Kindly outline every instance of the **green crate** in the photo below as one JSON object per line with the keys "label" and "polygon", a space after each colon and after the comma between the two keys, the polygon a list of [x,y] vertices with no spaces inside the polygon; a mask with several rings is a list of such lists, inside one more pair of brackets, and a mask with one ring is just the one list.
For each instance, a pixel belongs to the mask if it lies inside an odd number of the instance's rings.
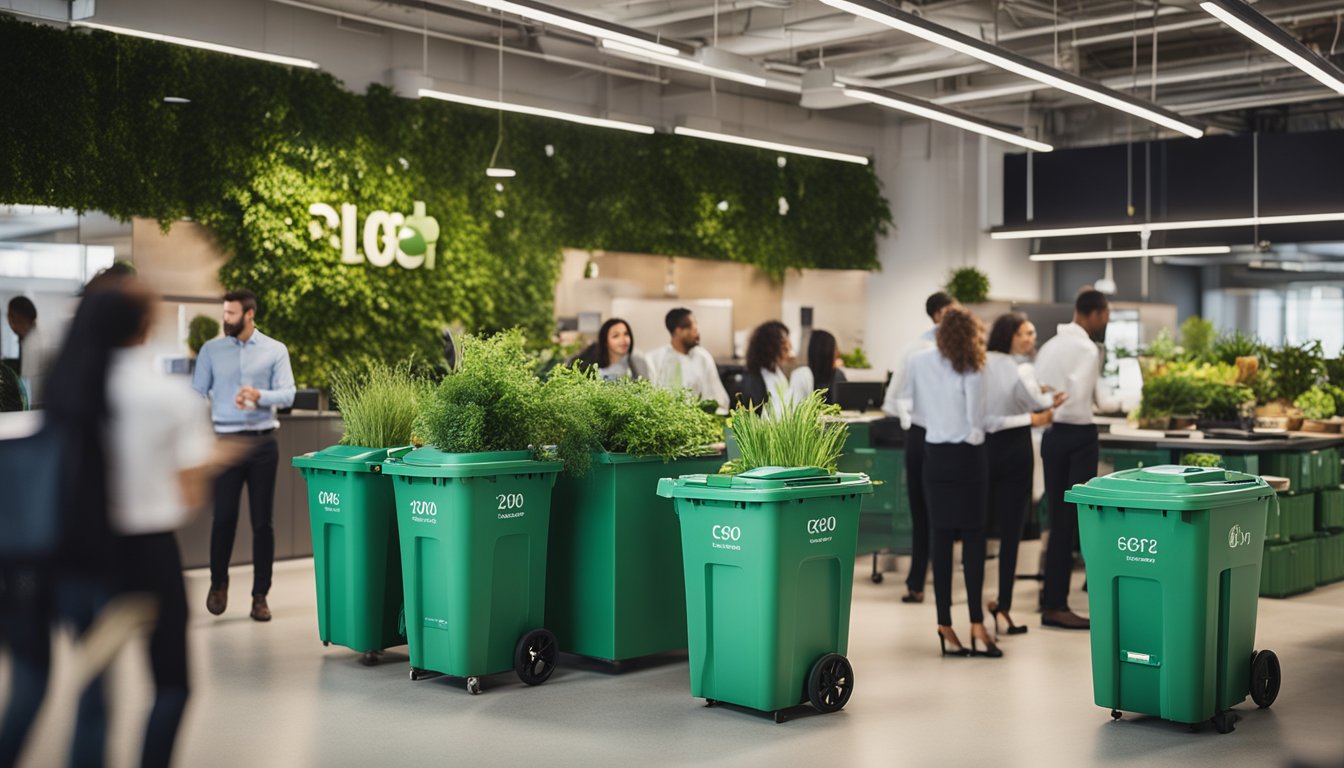
{"label": "green crate", "polygon": [[1257,475],[1261,474],[1260,467],[1260,456],[1257,454],[1222,454],[1223,465],[1225,469]]}
{"label": "green crate", "polygon": [[1318,540],[1313,538],[1294,542],[1265,545],[1261,574],[1260,595],[1266,597],[1282,598],[1313,590],[1317,583],[1317,569]]}
{"label": "green crate", "polygon": [[867,474],[873,482],[873,493],[863,497],[859,525],[858,554],[862,555],[883,550],[905,553],[911,551],[912,535],[904,461],[904,450],[888,448],[854,448],[840,457],[837,468],[842,472]]}
{"label": "green crate", "polygon": [[1317,549],[1317,585],[1323,585],[1344,580],[1344,531],[1321,535],[1316,539]]}
{"label": "green crate", "polygon": [[1290,482],[1290,490],[1294,492],[1306,492],[1317,488],[1315,466],[1315,462],[1312,452],[1288,451],[1279,451],[1262,454],[1260,463],[1264,474],[1288,478]]}
{"label": "green crate", "polygon": [[1277,533],[1277,540],[1293,540],[1313,537],[1314,527],[1316,500],[1316,493],[1285,493],[1279,495],[1279,521]]}
{"label": "green crate", "polygon": [[1110,464],[1115,472],[1131,469],[1172,464],[1172,450],[1166,449],[1131,449],[1105,448],[1100,451],[1100,461],[1104,464]]}
{"label": "green crate", "polygon": [[1344,480],[1341,476],[1341,454],[1339,448],[1329,448],[1319,452],[1317,471],[1318,488],[1332,488],[1340,485]]}
{"label": "green crate", "polygon": [[1331,488],[1319,491],[1317,500],[1315,526],[1318,531],[1330,531],[1344,529],[1344,488]]}

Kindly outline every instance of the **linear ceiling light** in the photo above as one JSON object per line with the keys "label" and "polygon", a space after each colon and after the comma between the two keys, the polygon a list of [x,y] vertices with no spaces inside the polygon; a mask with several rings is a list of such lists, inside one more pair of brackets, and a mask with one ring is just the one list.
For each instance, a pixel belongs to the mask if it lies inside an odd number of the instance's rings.
{"label": "linear ceiling light", "polygon": [[430,98],[493,110],[498,110],[560,120],[587,125],[627,131],[644,134],[653,134],[656,130],[651,126],[560,111],[462,95],[431,89],[418,89],[418,96],[422,98]]}
{"label": "linear ceiling light", "polygon": [[680,126],[676,126],[673,132],[677,135],[705,139],[792,154],[809,156],[863,165],[869,165],[869,159],[863,156],[776,142],[762,140]]}
{"label": "linear ceiling light", "polygon": [[657,38],[637,30],[610,23],[593,17],[581,15],[553,6],[526,0],[466,0],[473,4],[494,10],[504,12],[578,32],[603,40],[614,40],[652,52],[673,56],[680,52],[677,48],[658,42]]}
{"label": "linear ceiling light", "polygon": [[1227,254],[1231,252],[1230,246],[1204,246],[1119,250],[1060,253],[1032,254],[1030,260],[1040,262],[1109,259],[1114,258],[1160,257],[1173,256]]}
{"label": "linear ceiling light", "polygon": [[1023,239],[1131,233],[1256,226],[1261,226],[1344,221],[1344,212],[1328,213],[1302,214],[1166,222],[1134,223],[1107,225],[995,231],[991,233],[991,239]]}
{"label": "linear ceiling light", "polygon": [[826,4],[888,26],[1030,79],[1144,119],[1193,138],[1203,136],[1203,130],[1183,120],[1179,115],[1157,106],[1086,80],[1080,77],[1052,68],[903,11],[897,10],[875,0],[821,0]]}
{"label": "linear ceiling light", "polygon": [[1003,130],[989,123],[925,101],[888,92],[846,86],[843,91],[844,95],[960,128],[1039,152],[1049,152],[1053,150],[1052,145],[1027,138],[1018,134]]}
{"label": "linear ceiling light", "polygon": [[1201,8],[1238,32],[1293,65],[1321,83],[1344,96],[1344,72],[1312,51],[1280,27],[1244,3],[1227,0],[1212,0],[1200,3]]}
{"label": "linear ceiling light", "polygon": [[168,35],[90,22],[75,21],[70,23],[70,27],[79,27],[184,46],[291,66],[318,69],[320,64],[311,60],[275,54]]}
{"label": "linear ceiling light", "polygon": [[695,59],[675,55],[667,55],[650,51],[640,47],[609,39],[603,39],[602,47],[616,52],[634,56],[670,67],[698,73],[717,78],[729,80],[757,86],[768,86],[769,80],[765,77],[719,67],[709,66]]}

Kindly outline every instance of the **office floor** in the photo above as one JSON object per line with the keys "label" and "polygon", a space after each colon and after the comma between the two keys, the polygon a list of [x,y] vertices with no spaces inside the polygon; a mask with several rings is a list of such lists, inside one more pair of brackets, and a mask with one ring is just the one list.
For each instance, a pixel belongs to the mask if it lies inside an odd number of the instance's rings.
{"label": "office floor", "polygon": [[[279,564],[271,604],[276,618],[268,625],[253,623],[239,594],[221,619],[204,612],[205,573],[189,572],[193,694],[176,755],[181,766],[547,765],[920,766],[1030,766],[1141,765],[1230,766],[1344,765],[1344,582],[1288,600],[1261,600],[1258,646],[1277,650],[1284,668],[1282,696],[1270,711],[1245,702],[1234,734],[1218,735],[1210,726],[1191,734],[1182,726],[1132,715],[1117,723],[1092,703],[1087,635],[1042,629],[1033,612],[1038,582],[1018,581],[1018,619],[1031,626],[1029,634],[1002,639],[1005,659],[941,659],[937,653],[933,604],[901,605],[901,574],[890,574],[881,586],[868,581],[865,560],[857,564],[849,658],[855,667],[856,693],[840,714],[800,717],[781,725],[744,710],[708,708],[689,696],[687,663],[674,658],[615,675],[567,655],[550,682],[525,689],[511,673],[485,679],[486,693],[470,697],[456,678],[409,682],[404,647],[373,668],[360,665],[354,652],[317,642],[312,562],[303,560]],[[134,765],[149,694],[142,644],[131,644],[114,665],[114,708],[109,754],[113,766]],[[55,681],[24,765],[60,765],[73,712],[67,643],[61,642]],[[953,612],[965,640],[964,595]],[[0,659],[0,690],[7,686],[8,666]],[[234,583],[247,584],[251,575],[242,567]],[[996,577],[992,560],[986,582]]]}

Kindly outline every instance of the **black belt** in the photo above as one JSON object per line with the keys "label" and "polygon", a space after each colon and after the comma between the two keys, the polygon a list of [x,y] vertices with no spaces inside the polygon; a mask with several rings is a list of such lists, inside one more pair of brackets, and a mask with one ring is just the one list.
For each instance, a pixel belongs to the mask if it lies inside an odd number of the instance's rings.
{"label": "black belt", "polygon": [[271,434],[275,432],[277,428],[271,428],[255,430],[245,430],[229,432],[217,432],[218,435],[226,437],[231,436],[263,436]]}

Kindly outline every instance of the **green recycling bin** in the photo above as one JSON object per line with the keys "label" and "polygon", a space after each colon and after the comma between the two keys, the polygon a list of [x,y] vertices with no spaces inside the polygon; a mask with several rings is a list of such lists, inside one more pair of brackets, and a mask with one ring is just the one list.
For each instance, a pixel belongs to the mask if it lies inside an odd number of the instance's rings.
{"label": "green recycling bin", "polygon": [[335,643],[363,653],[361,662],[373,665],[383,649],[407,643],[403,615],[401,560],[398,547],[394,495],[391,481],[380,473],[389,450],[339,445],[291,459],[306,481],[313,545],[319,636],[323,644]]}
{"label": "green recycling bin", "polygon": [[853,670],[844,655],[847,651],[854,558],[862,496],[873,491],[868,477],[861,474],[829,474],[823,469],[763,467],[737,475],[692,475],[659,480],[658,495],[673,498],[680,523],[686,592],[691,694],[712,704],[724,702],[772,713],[776,722],[783,722],[784,710],[809,700],[821,712],[833,712],[845,707],[854,687]]}
{"label": "green recycling bin", "polygon": [[671,472],[716,472],[725,460],[719,453],[667,462],[658,457],[635,457],[619,453],[594,453],[591,470],[583,477],[560,476],[553,493],[546,601],[546,622],[566,652],[614,662],[687,648],[686,607],[680,535],[671,502],[656,495],[658,480]]}
{"label": "green recycling bin", "polygon": [[481,676],[512,670],[528,685],[542,684],[554,670],[559,651],[553,634],[542,626],[545,602],[547,541],[552,489],[561,463],[532,460],[528,450],[455,454],[428,448],[393,451],[383,466],[383,473],[393,477],[406,603],[406,625],[413,681],[434,672],[466,678],[468,693],[481,693]]}
{"label": "green recycling bin", "polygon": [[1113,718],[1128,710],[1191,725],[1212,719],[1219,733],[1232,730],[1236,715],[1228,711],[1250,694],[1259,707],[1268,707],[1279,692],[1279,663],[1272,651],[1253,652],[1267,508],[1276,496],[1261,477],[1221,469],[1170,465],[1128,470],[1093,479],[1066,492],[1065,499],[1078,505],[1081,543],[1088,570],[1094,693],[1096,705],[1111,708]]}

